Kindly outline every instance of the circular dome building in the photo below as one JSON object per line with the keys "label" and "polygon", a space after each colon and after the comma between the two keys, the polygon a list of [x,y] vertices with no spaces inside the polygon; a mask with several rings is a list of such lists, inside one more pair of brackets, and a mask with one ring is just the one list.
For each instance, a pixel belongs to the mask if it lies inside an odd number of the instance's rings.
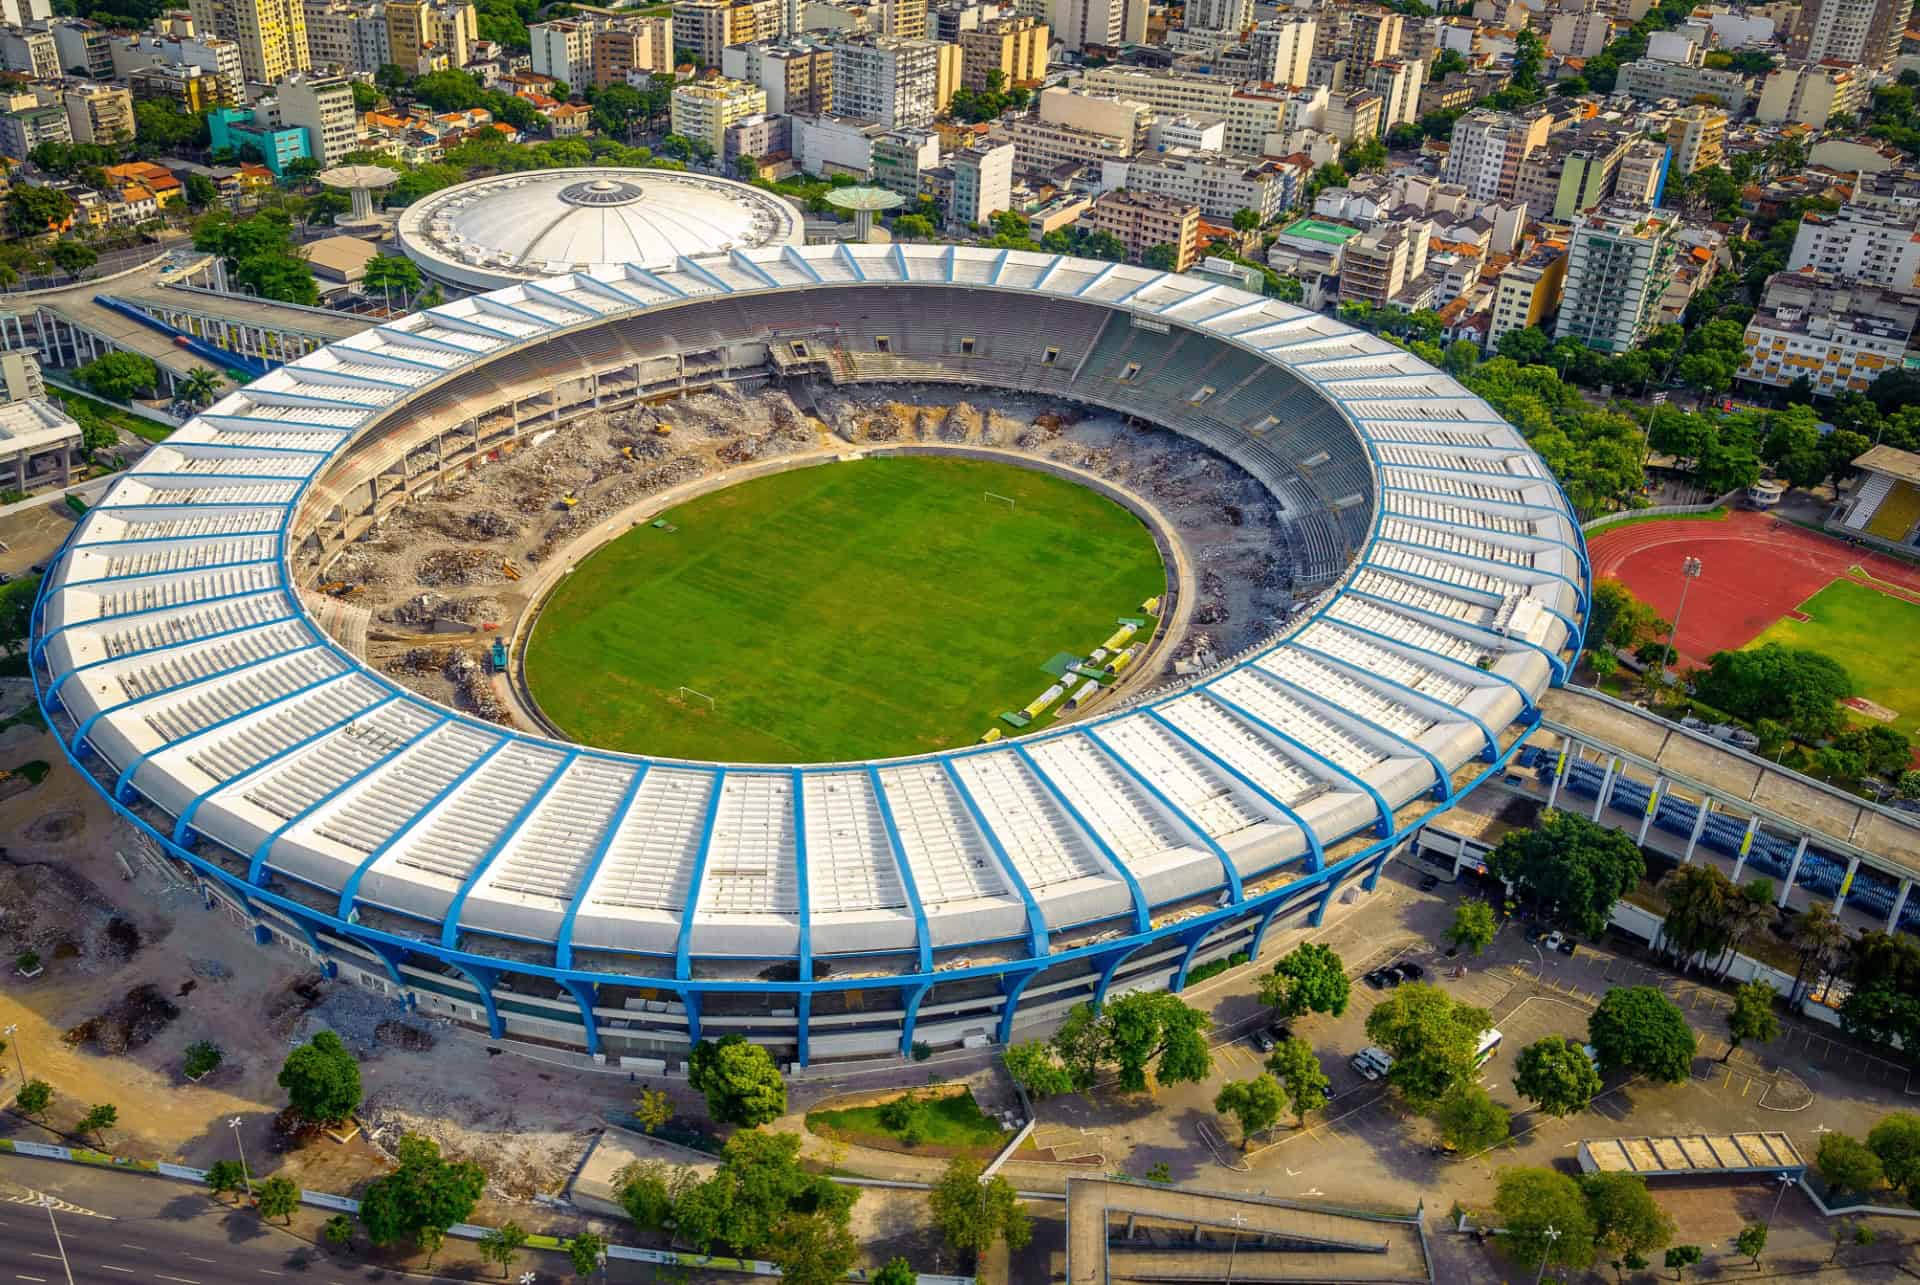
{"label": "circular dome building", "polygon": [[593,272],[628,264],[647,269],[670,267],[681,257],[803,244],[801,212],[782,198],[736,181],[680,171],[613,167],[538,171],[483,178],[441,190],[405,209],[397,226],[402,250],[430,277],[464,290],[488,290],[574,271]]}

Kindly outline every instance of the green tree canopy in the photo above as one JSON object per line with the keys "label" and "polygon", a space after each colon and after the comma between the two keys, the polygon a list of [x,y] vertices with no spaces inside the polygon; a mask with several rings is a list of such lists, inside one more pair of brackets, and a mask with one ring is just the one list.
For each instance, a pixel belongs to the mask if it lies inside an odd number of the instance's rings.
{"label": "green tree canopy", "polygon": [[386,1245],[409,1237],[429,1252],[452,1225],[468,1220],[485,1185],[485,1174],[476,1163],[446,1161],[434,1140],[410,1133],[401,1139],[396,1149],[398,1168],[368,1184],[362,1196],[360,1219],[374,1245]]}
{"label": "green tree canopy", "polygon": [[130,402],[140,396],[151,395],[159,381],[158,369],[151,360],[136,353],[113,350],[77,368],[75,375],[87,388],[102,397],[113,401]]}
{"label": "green tree canopy", "polygon": [[1734,1005],[1729,1015],[1729,1049],[1724,1061],[1730,1058],[1732,1051],[1746,1042],[1766,1043],[1778,1037],[1781,1026],[1774,1007],[1778,994],[1764,979],[1756,978],[1737,987],[1734,996]]}
{"label": "green tree canopy", "polygon": [[1689,1077],[1696,1048],[1695,1036],[1678,1007],[1656,987],[1615,987],[1605,995],[1589,1019],[1589,1037],[1596,1051],[1602,1070],[1610,1074],[1620,1071],[1634,1072],[1662,1082],[1681,1083]]}
{"label": "green tree canopy", "polygon": [[268,1219],[278,1219],[289,1224],[300,1203],[300,1187],[291,1178],[276,1174],[265,1179],[255,1186],[256,1207],[261,1217]]}
{"label": "green tree canopy", "polygon": [[1515,1088],[1548,1116],[1562,1117],[1584,1110],[1603,1087],[1600,1076],[1582,1047],[1560,1036],[1547,1036],[1523,1049],[1516,1059]]}
{"label": "green tree canopy", "polygon": [[1744,719],[1773,718],[1787,725],[1797,738],[1808,741],[1820,740],[1840,729],[1842,716],[1838,701],[1854,693],[1853,681],[1843,666],[1829,656],[1776,642],[1746,649],[1718,652],[1709,658],[1708,669],[1694,678],[1699,699]]}
{"label": "green tree canopy", "polygon": [[767,1251],[768,1259],[781,1269],[781,1279],[789,1285],[838,1285],[858,1263],[861,1248],[844,1220],[825,1213],[789,1213],[777,1224],[775,1236]]}
{"label": "green tree canopy", "polygon": [[1276,962],[1270,974],[1261,981],[1260,1000],[1272,1008],[1277,1018],[1292,1019],[1315,1011],[1337,1017],[1344,1013],[1350,1001],[1350,983],[1340,956],[1328,946],[1309,942],[1298,946]]}
{"label": "green tree canopy", "polygon": [[1908,1112],[1895,1112],[1878,1122],[1868,1134],[1867,1145],[1882,1164],[1886,1181],[1912,1203],[1920,1199],[1920,1115]]}
{"label": "green tree canopy", "polygon": [[776,1229],[789,1214],[824,1214],[844,1224],[859,1192],[804,1170],[799,1161],[799,1136],[750,1128],[735,1133],[725,1144],[720,1168],[707,1180],[686,1185],[675,1200],[673,1216],[676,1237],[702,1253],[719,1243],[745,1255],[760,1254],[773,1244]]}
{"label": "green tree canopy", "polygon": [[1581,1176],[1580,1185],[1593,1224],[1595,1245],[1604,1257],[1618,1262],[1630,1259],[1646,1260],[1672,1242],[1676,1224],[1649,1192],[1645,1179],[1635,1174],[1598,1172]]}
{"label": "green tree canopy", "polygon": [[1012,1185],[998,1174],[982,1183],[980,1162],[962,1156],[952,1160],[929,1194],[929,1203],[934,1224],[956,1252],[975,1257],[1003,1238],[1010,1249],[1019,1250],[1031,1241],[1031,1223]]}
{"label": "green tree canopy", "polygon": [[1466,1081],[1474,1070],[1475,1051],[1481,1035],[1493,1026],[1489,1011],[1458,1001],[1434,985],[1416,982],[1403,985],[1375,1007],[1366,1019],[1366,1035],[1395,1059],[1387,1079],[1417,1109],[1429,1109],[1456,1085]]}
{"label": "green tree canopy", "polygon": [[322,1029],[308,1043],[293,1050],[283,1064],[277,1082],[288,1094],[290,1105],[301,1118],[315,1124],[334,1125],[348,1118],[361,1103],[362,1093],[359,1063],[334,1032]]}
{"label": "green tree canopy", "polygon": [[1622,832],[1599,825],[1576,813],[1558,810],[1543,812],[1534,828],[1510,831],[1488,857],[1488,873],[1511,884],[1553,921],[1592,937],[1603,932],[1616,902],[1645,876],[1645,861],[1635,842]]}
{"label": "green tree canopy", "polygon": [[1262,1074],[1243,1081],[1231,1081],[1223,1085],[1215,1096],[1214,1110],[1223,1115],[1232,1115],[1238,1121],[1242,1135],[1241,1144],[1243,1150],[1249,1147],[1253,1134],[1269,1128],[1277,1122],[1288,1101],[1287,1093],[1272,1075]]}
{"label": "green tree canopy", "polygon": [[[1494,1204],[1503,1230],[1498,1238],[1502,1251],[1517,1265],[1530,1270],[1541,1264],[1567,1268],[1585,1268],[1593,1262],[1595,1253],[1593,1221],[1583,1191],[1574,1179],[1551,1169],[1514,1166],[1500,1170]],[[1558,1234],[1553,1239],[1545,1235],[1549,1226]]]}
{"label": "green tree canopy", "polygon": [[1507,1140],[1511,1130],[1510,1113],[1495,1102],[1483,1087],[1466,1080],[1454,1084],[1439,1100],[1434,1108],[1433,1117],[1443,1140],[1447,1145],[1462,1153],[1477,1153]]}
{"label": "green tree canopy", "polygon": [[1828,1132],[1821,1136],[1815,1160],[1815,1169],[1833,1194],[1866,1194],[1876,1190],[1886,1178],[1883,1163],[1869,1145],[1850,1135],[1838,1132]]}
{"label": "green tree canopy", "polygon": [[1295,1037],[1281,1041],[1269,1055],[1266,1064],[1268,1070],[1284,1090],[1297,1124],[1303,1125],[1308,1114],[1325,1106],[1329,1099],[1330,1082],[1311,1046],[1306,1040]]}
{"label": "green tree canopy", "polygon": [[718,1122],[751,1127],[770,1122],[786,1113],[787,1097],[785,1084],[767,1049],[749,1043],[739,1034],[728,1034],[718,1041],[702,1040],[693,1049],[688,1062],[689,1086],[705,1096],[710,1116]]}
{"label": "green tree canopy", "polygon": [[1453,921],[1446,933],[1447,940],[1475,955],[1479,955],[1492,941],[1496,932],[1496,927],[1493,909],[1488,902],[1478,899],[1468,899],[1457,905]]}

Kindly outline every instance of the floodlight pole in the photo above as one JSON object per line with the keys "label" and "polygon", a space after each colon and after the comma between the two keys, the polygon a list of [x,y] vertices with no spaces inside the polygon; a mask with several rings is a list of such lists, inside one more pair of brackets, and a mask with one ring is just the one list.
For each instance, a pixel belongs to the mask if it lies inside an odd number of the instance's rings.
{"label": "floodlight pole", "polygon": [[1545,1228],[1542,1234],[1546,1242],[1543,1248],[1539,1270],[1536,1276],[1535,1285],[1540,1285],[1540,1281],[1544,1278],[1544,1272],[1554,1244],[1561,1234],[1550,1222]]}
{"label": "floodlight pole", "polygon": [[1689,556],[1684,559],[1681,570],[1682,578],[1682,590],[1674,619],[1670,627],[1668,643],[1662,654],[1661,671],[1663,680],[1674,651],[1678,628],[1691,582],[1701,576],[1703,565],[1699,558]]}

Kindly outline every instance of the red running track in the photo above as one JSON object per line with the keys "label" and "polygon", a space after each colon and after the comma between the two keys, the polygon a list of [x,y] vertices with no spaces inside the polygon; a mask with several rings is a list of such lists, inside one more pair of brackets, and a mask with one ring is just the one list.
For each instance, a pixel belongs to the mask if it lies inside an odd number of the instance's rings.
{"label": "red running track", "polygon": [[1740,648],[1851,567],[1862,566],[1874,577],[1920,592],[1920,569],[1755,511],[1735,510],[1723,521],[1664,521],[1633,524],[1600,533],[1588,544],[1594,578],[1617,578],[1665,619],[1672,620],[1681,596],[1681,563],[1688,556],[1701,558],[1704,571],[1689,589],[1675,649],[1681,657],[1701,665],[1714,651]]}

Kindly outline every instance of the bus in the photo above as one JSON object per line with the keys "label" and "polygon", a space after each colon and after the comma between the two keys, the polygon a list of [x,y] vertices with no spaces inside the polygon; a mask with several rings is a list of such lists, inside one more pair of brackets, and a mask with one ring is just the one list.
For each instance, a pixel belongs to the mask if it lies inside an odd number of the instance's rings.
{"label": "bus", "polygon": [[1502,1042],[1503,1037],[1501,1032],[1496,1028],[1484,1032],[1479,1041],[1475,1051],[1474,1064],[1475,1070],[1483,1067],[1495,1056]]}

